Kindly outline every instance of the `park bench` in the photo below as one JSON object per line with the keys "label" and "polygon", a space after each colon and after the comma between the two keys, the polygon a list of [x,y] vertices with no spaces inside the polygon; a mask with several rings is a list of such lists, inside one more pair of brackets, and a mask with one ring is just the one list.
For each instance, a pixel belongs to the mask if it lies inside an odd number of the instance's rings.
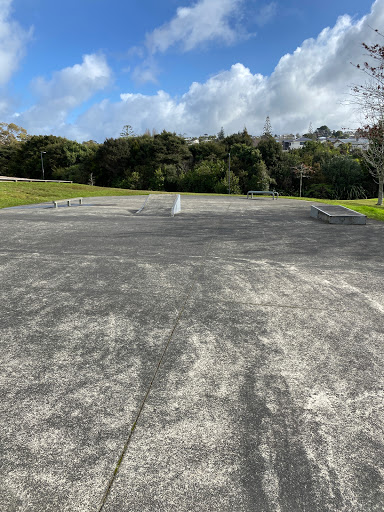
{"label": "park bench", "polygon": [[54,208],[58,208],[58,203],[67,203],[68,208],[70,205],[71,207],[71,202],[74,201],[78,201],[80,206],[81,205],[82,205],[83,198],[81,197],[77,198],[66,199],[58,200],[53,200]]}
{"label": "park bench", "polygon": [[276,195],[276,199],[278,199],[278,192],[274,191],[248,191],[247,194],[247,198],[248,200],[250,195],[252,200],[253,199],[253,195],[272,195],[274,200]]}

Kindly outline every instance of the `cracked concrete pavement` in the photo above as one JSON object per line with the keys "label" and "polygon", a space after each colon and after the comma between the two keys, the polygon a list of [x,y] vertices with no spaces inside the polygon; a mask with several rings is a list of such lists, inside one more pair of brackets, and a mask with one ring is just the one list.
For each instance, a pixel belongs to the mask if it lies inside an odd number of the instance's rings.
{"label": "cracked concrete pavement", "polygon": [[310,217],[310,203],[284,199],[199,196],[181,196],[182,213],[172,218],[155,212],[155,199],[150,215],[135,215],[145,197],[86,198],[85,206],[53,209],[44,206],[0,210],[1,341],[0,510],[8,512],[65,512],[206,511],[237,512],[376,512],[384,510],[384,285],[384,224],[368,219],[366,226],[326,225]]}

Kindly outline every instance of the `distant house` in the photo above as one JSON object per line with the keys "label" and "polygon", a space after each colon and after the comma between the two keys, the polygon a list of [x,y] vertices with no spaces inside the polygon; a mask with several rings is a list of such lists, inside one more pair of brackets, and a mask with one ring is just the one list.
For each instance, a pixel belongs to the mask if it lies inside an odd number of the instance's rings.
{"label": "distant house", "polygon": [[199,140],[198,138],[190,137],[184,137],[185,140],[188,145],[199,144]]}
{"label": "distant house", "polygon": [[331,140],[331,141],[335,147],[338,147],[343,144],[349,144],[351,147],[351,149],[356,149],[367,150],[369,146],[369,140],[365,138],[349,138],[347,139],[337,139]]}
{"label": "distant house", "polygon": [[284,140],[282,141],[283,151],[288,151],[294,149],[298,149],[302,148],[305,143],[312,140],[312,139],[304,137],[299,138]]}

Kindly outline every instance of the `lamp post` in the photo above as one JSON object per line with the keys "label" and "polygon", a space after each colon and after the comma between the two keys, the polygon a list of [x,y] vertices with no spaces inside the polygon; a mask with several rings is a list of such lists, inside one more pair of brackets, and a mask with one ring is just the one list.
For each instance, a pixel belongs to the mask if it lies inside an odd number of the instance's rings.
{"label": "lamp post", "polygon": [[42,151],[40,152],[41,154],[41,158],[42,174],[43,180],[45,179],[44,172],[43,156],[43,154],[46,154],[46,151]]}
{"label": "lamp post", "polygon": [[230,194],[230,153],[228,153],[229,160],[228,161],[228,194]]}

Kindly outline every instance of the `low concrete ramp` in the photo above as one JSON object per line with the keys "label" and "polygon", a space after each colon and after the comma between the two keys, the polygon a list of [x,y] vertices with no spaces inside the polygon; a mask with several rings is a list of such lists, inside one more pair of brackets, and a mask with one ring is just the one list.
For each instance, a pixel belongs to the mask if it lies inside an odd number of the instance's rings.
{"label": "low concrete ramp", "polygon": [[176,194],[150,194],[145,201],[142,207],[138,211],[136,215],[145,216],[171,216],[171,211],[177,197]]}
{"label": "low concrete ramp", "polygon": [[349,209],[345,207],[338,205],[320,204],[322,205],[311,205],[311,217],[315,218],[327,223],[334,224],[355,224],[366,225],[366,216],[355,211]]}

